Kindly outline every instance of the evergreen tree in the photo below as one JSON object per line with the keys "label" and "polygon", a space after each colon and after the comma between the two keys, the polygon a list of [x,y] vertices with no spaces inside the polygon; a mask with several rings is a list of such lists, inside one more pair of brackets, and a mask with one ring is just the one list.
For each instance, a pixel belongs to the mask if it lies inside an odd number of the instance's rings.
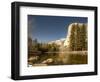
{"label": "evergreen tree", "polygon": [[70,42],[69,45],[69,50],[74,51],[75,45],[75,24],[72,24],[71,28],[70,26],[70,35],[69,39],[70,37],[69,42]]}

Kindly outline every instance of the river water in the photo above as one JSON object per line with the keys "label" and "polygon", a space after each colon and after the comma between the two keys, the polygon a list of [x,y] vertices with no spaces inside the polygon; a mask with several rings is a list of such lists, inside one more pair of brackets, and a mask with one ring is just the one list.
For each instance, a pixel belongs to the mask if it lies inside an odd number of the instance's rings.
{"label": "river water", "polygon": [[[47,65],[67,65],[82,64],[87,64],[88,62],[87,63],[88,59],[87,51],[81,52],[83,51],[76,51],[78,52],[74,51],[76,52],[54,52],[56,53],[52,52],[48,52],[40,54],[37,56],[36,55],[31,57],[31,58],[34,57],[33,60],[29,61],[28,64],[30,64],[30,62],[33,66],[36,65],[44,65],[42,66]],[[36,59],[34,58],[37,57]]]}

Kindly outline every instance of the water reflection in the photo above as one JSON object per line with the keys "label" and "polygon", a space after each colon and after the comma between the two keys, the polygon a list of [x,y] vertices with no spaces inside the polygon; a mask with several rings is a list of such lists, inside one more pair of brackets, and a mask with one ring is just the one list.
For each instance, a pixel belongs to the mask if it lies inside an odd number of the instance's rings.
{"label": "water reflection", "polygon": [[43,53],[36,55],[36,54],[32,56],[28,59],[28,65],[37,66],[42,66],[57,65],[66,65],[81,64],[87,64],[88,63],[87,60],[88,59],[87,56],[87,52],[84,52],[84,54],[81,50],[80,52],[72,52],[74,53],[70,52],[72,53],[68,52],[54,52],[56,53],[52,52],[49,52]]}

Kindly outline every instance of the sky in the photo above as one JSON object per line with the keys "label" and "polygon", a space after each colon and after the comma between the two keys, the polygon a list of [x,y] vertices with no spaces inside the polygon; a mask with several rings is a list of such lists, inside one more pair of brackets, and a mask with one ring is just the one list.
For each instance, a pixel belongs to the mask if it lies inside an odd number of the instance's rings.
{"label": "sky", "polygon": [[50,16],[36,15],[28,15],[28,36],[32,38],[33,40],[36,39],[39,41],[37,42],[44,42],[42,43],[47,42],[58,40],[62,38],[66,38],[68,29],[68,26],[72,23],[76,23],[74,22],[79,23],[87,23],[88,21],[87,17],[76,17],[62,16]]}

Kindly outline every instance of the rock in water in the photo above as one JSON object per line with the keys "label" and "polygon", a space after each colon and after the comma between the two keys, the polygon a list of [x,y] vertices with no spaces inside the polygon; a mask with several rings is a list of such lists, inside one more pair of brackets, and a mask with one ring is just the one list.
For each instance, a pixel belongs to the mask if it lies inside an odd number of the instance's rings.
{"label": "rock in water", "polygon": [[49,58],[45,60],[41,63],[44,64],[49,64],[53,62],[53,59],[51,58]]}

